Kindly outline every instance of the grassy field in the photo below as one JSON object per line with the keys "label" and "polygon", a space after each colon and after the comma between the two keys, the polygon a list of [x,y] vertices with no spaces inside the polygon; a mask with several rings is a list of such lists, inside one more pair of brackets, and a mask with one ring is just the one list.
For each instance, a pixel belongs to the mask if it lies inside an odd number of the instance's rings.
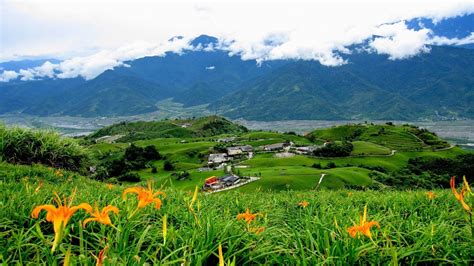
{"label": "grassy field", "polygon": [[391,150],[388,148],[374,143],[363,141],[353,141],[352,143],[354,147],[352,153],[351,151],[351,155],[386,155],[391,154]]}
{"label": "grassy field", "polygon": [[[240,174],[263,177],[259,180],[244,186],[239,190],[251,192],[258,189],[271,191],[293,189],[298,190],[311,189],[321,174],[326,173],[327,177],[321,185],[328,188],[339,188],[345,185],[357,185],[364,186],[372,183],[369,175],[371,171],[363,168],[382,167],[390,171],[397,171],[406,166],[409,159],[416,157],[449,158],[467,152],[457,147],[448,150],[436,151],[423,150],[417,151],[398,151],[391,155],[391,149],[381,145],[365,141],[353,141],[354,149],[351,157],[331,158],[320,158],[298,155],[288,158],[275,158],[273,153],[256,154],[253,159],[243,161],[237,164],[248,166],[249,168],[240,169]],[[174,163],[177,172],[188,171],[191,177],[187,180],[179,180],[171,176],[172,172],[163,171],[163,160],[153,162],[152,165],[158,169],[157,173],[152,174],[150,168],[138,171],[139,175],[145,180],[153,179],[157,184],[180,189],[193,190],[195,186],[201,186],[206,178],[213,175],[224,175],[224,170],[219,170],[208,172],[200,172],[196,170],[206,164],[206,157],[212,147],[219,143],[215,141],[218,137],[212,138],[161,138],[149,140],[144,140],[133,142],[139,146],[154,145],[166,159]],[[238,144],[249,144],[255,147],[287,140],[302,143],[309,140],[300,136],[270,132],[250,132],[238,138]],[[90,146],[91,150],[104,154],[122,152],[129,144],[123,143],[110,144],[102,143]],[[311,167],[316,164],[326,167],[330,162],[335,163],[337,168],[333,169],[316,169]]]}
{"label": "grassy field", "polygon": [[[157,210],[151,204],[136,211],[137,202],[135,194],[128,194],[126,198],[121,197],[126,186],[109,186],[65,171],[59,176],[55,170],[39,166],[14,166],[0,162],[0,261],[5,265],[41,264],[48,265],[91,265],[96,263],[95,255],[103,258],[104,265],[140,265],[149,264],[172,265],[217,265],[219,261],[218,247],[222,246],[222,256],[227,265],[285,264],[289,265],[342,264],[446,264],[473,265],[474,244],[468,216],[449,190],[435,190],[435,199],[429,200],[425,190],[407,191],[392,191],[312,190],[302,191],[286,190],[278,192],[243,193],[235,191],[206,195],[199,193],[194,202],[192,192],[165,188],[166,197],[160,196],[163,205]],[[76,205],[83,202],[102,207],[111,204],[119,209],[118,214],[109,213],[113,226],[92,222],[82,227],[82,222],[91,215],[82,210],[77,211],[66,225],[66,230],[55,251],[51,252],[54,235],[52,224],[45,219],[46,214],[42,211],[37,219],[32,218],[32,211],[35,206],[54,203],[53,192],[57,192],[60,197],[74,197],[71,204]],[[349,235],[348,229],[358,222],[365,205],[368,209],[368,221],[377,221],[380,227],[371,227],[372,239],[360,234],[354,238]],[[258,215],[248,223],[237,219],[237,215],[247,210]],[[343,168],[332,169],[334,176],[348,177]],[[309,203],[305,208],[297,206],[302,201]],[[291,174],[292,170],[288,168],[285,173]]]}

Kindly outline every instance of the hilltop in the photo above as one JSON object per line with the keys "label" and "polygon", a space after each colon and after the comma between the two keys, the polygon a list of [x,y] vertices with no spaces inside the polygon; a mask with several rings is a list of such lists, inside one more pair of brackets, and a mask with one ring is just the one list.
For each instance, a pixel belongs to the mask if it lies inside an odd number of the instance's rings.
{"label": "hilltop", "polygon": [[192,119],[181,119],[157,121],[152,121],[124,122],[106,127],[99,130],[87,137],[87,139],[96,141],[101,138],[105,140],[109,137],[118,136],[113,142],[125,142],[149,139],[162,138],[188,138],[209,137],[224,134],[238,134],[249,131],[245,127],[236,124],[222,117],[216,116],[209,116]]}
{"label": "hilltop", "polygon": [[406,124],[401,126],[388,122],[389,123],[376,125],[372,124],[355,124],[332,127],[327,129],[322,129],[316,130],[308,134],[307,137],[313,141],[353,141],[366,142],[380,145],[394,150],[403,151],[410,151],[433,150],[447,148],[450,146],[447,142],[439,138],[436,134],[425,129],[418,128],[418,127]]}

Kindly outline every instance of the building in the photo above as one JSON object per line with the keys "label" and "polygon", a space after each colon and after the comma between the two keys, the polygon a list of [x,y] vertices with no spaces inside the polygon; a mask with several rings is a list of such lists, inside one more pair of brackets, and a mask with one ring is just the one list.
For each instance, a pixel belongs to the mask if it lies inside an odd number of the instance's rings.
{"label": "building", "polygon": [[228,143],[233,141],[237,138],[235,137],[229,137],[227,138],[221,138],[216,141],[221,142]]}
{"label": "building", "polygon": [[208,165],[217,165],[228,161],[228,158],[226,153],[218,153],[214,154],[210,154],[208,158]]}
{"label": "building", "polygon": [[238,147],[229,147],[225,150],[227,150],[227,155],[230,156],[234,156],[243,154],[243,151]]}
{"label": "building", "polygon": [[283,143],[277,143],[275,144],[266,145],[262,148],[266,151],[276,151],[283,150],[285,146],[285,144]]}
{"label": "building", "polygon": [[203,190],[215,190],[235,185],[239,183],[240,181],[240,177],[235,175],[228,175],[220,177],[212,176],[206,179],[204,184],[202,187]]}
{"label": "building", "polygon": [[242,146],[238,146],[238,148],[241,148],[239,149],[243,151],[241,152],[248,153],[253,151],[253,147],[249,145],[244,145]]}
{"label": "building", "polygon": [[304,146],[302,147],[296,147],[295,152],[299,154],[312,154],[314,150],[318,149],[318,147],[316,146]]}
{"label": "building", "polygon": [[220,183],[222,183],[225,187],[230,186],[238,184],[240,181],[240,177],[235,175],[228,175],[226,176],[220,177],[218,178]]}

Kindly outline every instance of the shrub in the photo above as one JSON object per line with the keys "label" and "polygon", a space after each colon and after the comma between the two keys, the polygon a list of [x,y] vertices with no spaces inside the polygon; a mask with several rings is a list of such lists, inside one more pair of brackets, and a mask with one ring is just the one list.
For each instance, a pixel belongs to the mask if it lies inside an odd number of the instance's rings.
{"label": "shrub", "polygon": [[75,140],[73,139],[60,136],[57,132],[46,130],[32,130],[18,127],[10,128],[0,125],[0,160],[5,161],[10,163],[27,164],[39,163],[57,168],[62,168],[75,171],[81,170],[85,172],[85,168],[90,159],[90,153]]}
{"label": "shrub", "polygon": [[329,162],[326,166],[326,168],[331,169],[332,168],[336,168],[336,164],[333,162]]}
{"label": "shrub", "polygon": [[157,168],[154,166],[152,166],[151,171],[151,173],[157,173]]}
{"label": "shrub", "polygon": [[353,149],[353,144],[350,142],[345,141],[340,144],[336,143],[330,143],[325,146],[318,149],[317,149],[313,152],[315,156],[330,157],[342,157],[349,156],[351,153]]}
{"label": "shrub", "polygon": [[313,167],[311,168],[322,169],[322,167],[320,163],[315,163],[311,166]]}
{"label": "shrub", "polygon": [[141,180],[140,176],[136,173],[132,172],[128,172],[123,174],[118,177],[118,181],[123,182],[140,182]]}
{"label": "shrub", "polygon": [[165,161],[164,166],[164,170],[167,171],[173,171],[175,168],[173,164],[169,161]]}

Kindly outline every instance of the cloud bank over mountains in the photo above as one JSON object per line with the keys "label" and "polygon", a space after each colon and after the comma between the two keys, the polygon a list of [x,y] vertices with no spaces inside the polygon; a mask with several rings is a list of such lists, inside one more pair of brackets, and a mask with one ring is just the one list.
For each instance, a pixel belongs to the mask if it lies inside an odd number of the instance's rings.
{"label": "cloud bank over mountains", "polygon": [[[94,53],[84,56],[76,56],[58,63],[47,62],[40,66],[17,71],[5,70],[0,74],[0,81],[6,82],[19,79],[24,81],[45,78],[69,78],[82,77],[86,79],[92,79],[109,69],[120,66],[126,66],[127,61],[149,56],[166,56],[167,52],[180,54],[195,51],[207,51],[222,50],[231,55],[238,55],[244,60],[254,60],[258,62],[281,59],[312,60],[318,61],[323,65],[335,67],[348,63],[345,55],[361,51],[387,55],[390,60],[401,60],[412,57],[418,54],[430,52],[429,45],[464,45],[474,43],[474,35],[472,31],[456,37],[439,35],[430,28],[420,23],[414,28],[406,21],[418,17],[428,18],[436,25],[450,18],[474,13],[474,4],[470,3],[444,4],[433,5],[437,8],[420,8],[416,4],[411,10],[409,4],[405,4],[403,8],[395,9],[390,16],[377,13],[383,11],[381,7],[370,10],[371,4],[361,8],[354,7],[354,12],[364,11],[369,18],[365,18],[363,14],[353,14],[348,10],[341,10],[341,4],[334,6],[327,4],[315,6],[319,8],[310,9],[305,6],[295,7],[275,4],[275,11],[268,15],[258,6],[243,13],[230,7],[218,7],[206,4],[193,6],[192,10],[180,9],[181,15],[196,19],[196,21],[187,21],[187,26],[177,27],[184,22],[171,18],[162,28],[172,25],[165,31],[157,32],[157,35],[168,35],[135,42],[126,45],[118,46],[111,44],[103,45],[120,48],[100,48]],[[5,27],[5,49],[2,53],[2,58],[15,58],[5,53],[15,54],[15,43],[9,39],[9,34],[15,35],[8,28],[16,24],[17,13],[29,13],[25,6],[9,3],[13,11],[7,13],[6,21],[13,25]],[[191,42],[201,33],[206,33],[217,37],[217,42],[195,45]],[[155,25],[148,25],[152,20],[148,16],[154,14],[145,12],[142,18],[135,18],[141,22],[150,22],[141,26],[146,29],[154,29]],[[113,20],[117,14],[110,18],[106,13],[104,18],[98,19],[94,25],[95,30],[99,30],[105,19]],[[175,34],[183,32],[185,37],[159,41],[171,36],[171,29]],[[241,21],[230,22],[222,16],[238,17]],[[125,36],[128,40],[147,38],[136,38],[130,34]],[[115,36],[102,36],[109,41],[117,37]],[[55,23],[65,17],[54,17]],[[60,52],[60,48],[54,46],[50,49]],[[60,10],[66,16],[70,10]],[[153,36],[154,32],[144,31],[148,35]],[[346,11],[349,19],[343,20]],[[121,30],[117,24],[118,30],[129,31],[126,27]],[[168,18],[163,12],[163,19]],[[319,15],[319,20],[313,19]],[[94,39],[101,40],[96,35]],[[195,27],[191,26],[195,22]]]}

